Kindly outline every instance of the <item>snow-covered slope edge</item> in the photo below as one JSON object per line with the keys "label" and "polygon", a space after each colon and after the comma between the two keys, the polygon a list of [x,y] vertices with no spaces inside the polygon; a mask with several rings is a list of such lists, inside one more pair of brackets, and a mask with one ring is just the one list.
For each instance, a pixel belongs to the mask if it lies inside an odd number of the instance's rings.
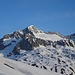
{"label": "snow-covered slope edge", "polygon": [[30,66],[26,64],[16,61],[4,58],[5,57],[0,57],[0,75],[59,75],[61,74],[54,73],[43,69],[39,69],[35,67]]}

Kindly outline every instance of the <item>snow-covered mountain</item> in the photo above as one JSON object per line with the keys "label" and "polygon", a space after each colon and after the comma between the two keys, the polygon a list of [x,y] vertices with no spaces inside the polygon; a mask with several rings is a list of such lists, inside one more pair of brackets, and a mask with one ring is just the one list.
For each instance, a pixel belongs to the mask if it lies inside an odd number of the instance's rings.
{"label": "snow-covered mountain", "polygon": [[65,37],[69,38],[67,39],[72,39],[75,43],[75,33],[72,34]]}
{"label": "snow-covered mountain", "polygon": [[[26,64],[36,67],[40,69],[44,69],[49,71],[53,73],[53,72],[57,72],[57,74],[70,75],[75,75],[75,45],[74,40],[71,39],[64,36],[59,33],[55,32],[44,32],[38,29],[32,25],[22,30],[14,32],[10,34],[5,35],[1,40],[0,38],[0,53],[3,54],[4,57],[9,58],[8,60],[10,59],[14,59],[10,61],[17,60],[14,62],[20,62],[18,63]],[[38,74],[41,75],[43,74]],[[36,75],[35,73],[34,75]]]}

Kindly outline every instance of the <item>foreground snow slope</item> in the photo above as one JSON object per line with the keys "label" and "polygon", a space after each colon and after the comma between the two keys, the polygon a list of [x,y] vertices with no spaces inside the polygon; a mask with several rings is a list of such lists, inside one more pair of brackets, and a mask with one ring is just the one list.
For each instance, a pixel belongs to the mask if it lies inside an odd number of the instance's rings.
{"label": "foreground snow slope", "polygon": [[11,60],[3,57],[0,57],[0,75],[59,75],[59,74],[48,71],[43,69],[39,69],[35,67],[30,66],[26,64],[18,62],[18,61]]}

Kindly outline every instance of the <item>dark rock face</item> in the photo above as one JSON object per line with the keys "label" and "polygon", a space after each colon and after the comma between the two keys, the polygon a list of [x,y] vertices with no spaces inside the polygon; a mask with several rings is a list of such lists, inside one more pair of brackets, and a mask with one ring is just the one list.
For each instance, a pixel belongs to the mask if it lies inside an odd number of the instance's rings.
{"label": "dark rock face", "polygon": [[9,39],[10,38],[10,34],[8,34],[4,36],[3,39]]}
{"label": "dark rock face", "polygon": [[61,68],[61,74],[64,74],[65,73],[65,69],[63,68]]}
{"label": "dark rock face", "polygon": [[56,44],[64,46],[67,44],[62,40],[56,42],[58,43]]}
{"label": "dark rock face", "polygon": [[20,43],[20,49],[25,50],[32,50],[33,49],[31,44],[30,43],[27,39],[25,40],[24,38]]}
{"label": "dark rock face", "polygon": [[19,42],[16,46],[13,51],[15,55],[16,54],[20,54],[20,50],[33,50],[32,46],[28,40],[23,39],[23,40]]}
{"label": "dark rock face", "polygon": [[50,41],[46,41],[42,39],[36,38],[34,37],[36,36],[34,36],[30,34],[31,35],[27,34],[26,34],[24,38],[23,36],[23,38],[16,46],[13,51],[15,55],[16,54],[21,54],[19,53],[21,48],[21,50],[33,50],[35,46],[36,47],[40,47],[38,46],[41,45],[46,46],[51,45],[52,42]]}
{"label": "dark rock face", "polygon": [[73,40],[75,44],[75,33],[67,36],[65,37],[72,40]]}
{"label": "dark rock face", "polygon": [[18,32],[15,32],[9,36],[14,38],[14,36],[17,40],[18,38],[23,36],[20,32],[16,31]]}
{"label": "dark rock face", "polygon": [[0,39],[0,44],[3,43],[3,39]]}
{"label": "dark rock face", "polygon": [[20,53],[20,48],[19,50],[18,44],[13,50],[14,55],[19,55]]}
{"label": "dark rock face", "polygon": [[29,27],[26,28],[22,30],[24,34],[24,36],[29,33],[34,36],[34,34],[27,28]]}
{"label": "dark rock face", "polygon": [[3,50],[5,47],[3,44],[0,44],[0,50]]}
{"label": "dark rock face", "polygon": [[39,45],[41,45],[46,46],[51,45],[52,41],[40,39],[37,38],[36,40]]}
{"label": "dark rock face", "polygon": [[10,43],[6,45],[0,44],[0,50],[2,50],[11,45],[11,43]]}
{"label": "dark rock face", "polygon": [[52,47],[56,47],[56,45],[65,46],[67,45],[68,46],[74,47],[74,44],[69,40],[60,40],[58,41],[54,41],[52,45],[54,46]]}
{"label": "dark rock face", "polygon": [[69,41],[71,40],[68,41],[70,46],[74,47],[74,44],[73,46],[72,42]]}

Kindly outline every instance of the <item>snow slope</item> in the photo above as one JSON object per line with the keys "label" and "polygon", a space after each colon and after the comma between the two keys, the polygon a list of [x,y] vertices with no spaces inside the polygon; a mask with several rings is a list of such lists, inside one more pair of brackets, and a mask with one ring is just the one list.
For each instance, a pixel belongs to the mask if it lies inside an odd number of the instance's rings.
{"label": "snow slope", "polygon": [[39,69],[35,67],[30,66],[26,64],[18,62],[18,61],[11,60],[0,56],[0,75],[59,75],[61,74],[54,73],[43,69]]}
{"label": "snow slope", "polygon": [[32,32],[34,33],[32,34],[34,34],[36,38],[40,38],[44,40],[49,40],[53,41],[62,40],[63,38],[55,34],[47,34],[40,30],[39,30],[32,25],[27,28]]}
{"label": "snow slope", "polygon": [[35,34],[34,32],[35,37],[40,38],[44,40],[49,40],[53,41],[62,40],[62,38],[57,35],[53,34],[48,35],[50,34],[41,33]]}

